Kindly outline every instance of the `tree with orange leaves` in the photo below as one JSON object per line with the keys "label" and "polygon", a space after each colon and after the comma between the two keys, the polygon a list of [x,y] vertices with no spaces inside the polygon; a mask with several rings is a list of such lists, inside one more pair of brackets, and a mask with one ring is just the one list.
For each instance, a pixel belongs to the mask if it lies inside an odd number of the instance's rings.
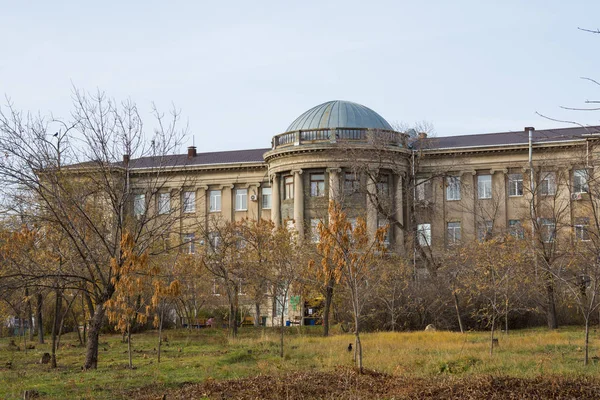
{"label": "tree with orange leaves", "polygon": [[332,271],[336,283],[343,282],[349,291],[354,320],[355,346],[355,361],[359,372],[363,373],[363,363],[362,344],[360,338],[360,323],[364,301],[368,292],[368,281],[375,277],[376,265],[385,253],[384,238],[387,227],[379,228],[373,236],[368,233],[365,218],[358,218],[354,227],[348,219],[346,213],[342,211],[341,206],[333,201],[329,202],[329,221],[327,225],[321,222],[318,226],[318,230],[320,238],[317,248],[321,254],[321,267],[325,270]]}

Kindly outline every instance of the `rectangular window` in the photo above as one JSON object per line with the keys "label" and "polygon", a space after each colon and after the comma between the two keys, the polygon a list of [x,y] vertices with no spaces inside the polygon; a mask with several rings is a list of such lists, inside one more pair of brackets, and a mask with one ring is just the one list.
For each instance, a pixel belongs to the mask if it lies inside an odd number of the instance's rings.
{"label": "rectangular window", "polygon": [[578,170],[574,170],[573,177],[573,193],[589,193],[588,176],[588,171],[584,169],[580,169]]}
{"label": "rectangular window", "polygon": [[235,210],[238,211],[243,211],[247,210],[248,189],[236,189],[235,192]]}
{"label": "rectangular window", "polygon": [[461,223],[459,222],[448,222],[447,225],[447,235],[448,245],[452,246],[460,244],[461,238]]}
{"label": "rectangular window", "polygon": [[509,220],[509,233],[514,237],[517,239],[524,239],[524,230],[523,228],[520,220]]}
{"label": "rectangular window", "polygon": [[159,214],[168,214],[170,211],[170,193],[161,193],[159,194],[158,203],[158,210]]}
{"label": "rectangular window", "polygon": [[385,228],[386,228],[384,236],[383,244],[386,246],[389,245],[390,241],[390,227],[389,222],[386,218],[380,217],[378,219],[378,229]]}
{"label": "rectangular window", "polygon": [[[266,188],[262,188],[262,208],[265,209],[271,209],[272,199],[272,188],[270,187],[264,187]],[[276,182],[273,184],[277,184]]]}
{"label": "rectangular window", "polygon": [[542,172],[541,177],[539,189],[540,196],[541,195],[547,196],[556,194],[556,172]]}
{"label": "rectangular window", "polygon": [[548,243],[554,242],[555,238],[556,230],[555,220],[551,219],[541,218],[540,221],[540,234],[543,242]]}
{"label": "rectangular window", "polygon": [[491,239],[492,235],[493,225],[493,221],[484,221],[479,223],[478,228],[478,239],[480,242],[485,241]]}
{"label": "rectangular window", "polygon": [[213,251],[219,247],[221,243],[221,237],[219,233],[217,232],[210,232],[208,236],[209,240],[209,244],[211,248]]}
{"label": "rectangular window", "polygon": [[310,174],[310,180],[311,196],[314,197],[321,197],[325,196],[325,187],[324,174]]}
{"label": "rectangular window", "polygon": [[575,218],[574,230],[575,236],[576,241],[590,241],[589,228],[589,218],[585,217],[580,218]]}
{"label": "rectangular window", "polygon": [[351,194],[359,191],[360,187],[360,182],[359,177],[355,174],[351,172],[345,172],[344,189],[344,190],[347,194]]}
{"label": "rectangular window", "polygon": [[390,192],[389,191],[389,176],[387,175],[381,175],[377,184],[377,191],[378,195],[385,196],[389,196]]}
{"label": "rectangular window", "polygon": [[293,199],[294,197],[294,177],[292,176],[285,176],[284,179],[285,190],[284,193],[284,199]]}
{"label": "rectangular window", "polygon": [[196,203],[195,198],[195,192],[193,191],[187,191],[183,192],[183,212],[186,213],[191,213],[195,212]]}
{"label": "rectangular window", "polygon": [[431,191],[431,181],[428,179],[417,179],[416,184],[416,201],[428,201],[430,200],[432,196]]}
{"label": "rectangular window", "polygon": [[461,200],[460,180],[460,176],[450,176],[446,178],[446,199],[450,201],[455,200]]}
{"label": "rectangular window", "polygon": [[140,216],[144,214],[145,214],[146,208],[145,198],[145,194],[138,194],[134,195],[134,215],[136,216]]}
{"label": "rectangular window", "polygon": [[211,190],[209,194],[210,194],[210,200],[209,211],[212,212],[216,212],[221,211],[221,191],[219,190]]}
{"label": "rectangular window", "polygon": [[320,241],[320,237],[319,233],[318,228],[320,221],[319,219],[314,218],[310,220],[311,226],[311,238],[313,243],[319,243]]}
{"label": "rectangular window", "polygon": [[431,224],[418,224],[417,229],[417,238],[419,245],[423,247],[428,246],[430,246],[431,242]]}
{"label": "rectangular window", "polygon": [[183,247],[184,251],[188,254],[195,254],[195,234],[193,233],[186,233],[188,234],[184,234],[183,241],[184,246]]}
{"label": "rectangular window", "polygon": [[488,199],[492,198],[492,175],[478,175],[477,179],[478,193],[478,199]]}
{"label": "rectangular window", "polygon": [[521,174],[509,174],[508,177],[509,196],[513,197],[516,196],[523,196],[523,175]]}

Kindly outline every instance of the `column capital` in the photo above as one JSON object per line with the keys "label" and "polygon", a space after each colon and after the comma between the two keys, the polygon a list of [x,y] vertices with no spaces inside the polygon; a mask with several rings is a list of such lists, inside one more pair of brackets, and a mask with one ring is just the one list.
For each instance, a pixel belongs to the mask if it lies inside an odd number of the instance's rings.
{"label": "column capital", "polygon": [[220,185],[220,188],[221,190],[227,188],[232,189],[234,188],[234,184],[223,184],[225,185]]}
{"label": "column capital", "polygon": [[304,172],[303,171],[302,169],[293,169],[295,170],[291,170],[291,173],[295,175],[296,174],[300,175]]}
{"label": "column capital", "polygon": [[201,185],[196,188],[200,190],[205,190],[205,191],[209,189],[210,188],[206,185]]}
{"label": "column capital", "polygon": [[325,170],[329,173],[341,173],[342,171],[343,170],[339,167],[331,167],[333,168],[328,168]]}
{"label": "column capital", "polygon": [[463,175],[467,175],[469,174],[473,176],[475,176],[477,174],[475,170],[462,170],[464,171],[460,171],[458,175],[462,177]]}
{"label": "column capital", "polygon": [[500,172],[506,174],[508,173],[508,169],[506,168],[493,168],[489,170],[492,175],[498,172]]}

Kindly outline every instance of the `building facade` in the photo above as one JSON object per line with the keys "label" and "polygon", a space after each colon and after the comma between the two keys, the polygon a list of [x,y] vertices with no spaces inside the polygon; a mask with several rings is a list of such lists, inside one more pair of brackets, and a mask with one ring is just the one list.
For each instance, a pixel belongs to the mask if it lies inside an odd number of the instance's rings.
{"label": "building facade", "polygon": [[[546,130],[525,129],[513,132],[432,138],[420,132],[398,132],[376,112],[359,104],[342,101],[332,101],[317,106],[300,115],[284,132],[274,136],[269,148],[207,153],[197,153],[194,147],[188,148],[188,154],[128,160],[132,190],[136,194],[133,213],[147,212],[164,213],[167,209],[178,209],[181,214],[180,234],[190,252],[195,251],[198,223],[208,232],[212,220],[269,219],[277,226],[293,226],[304,240],[315,240],[315,226],[326,217],[329,199],[342,203],[350,218],[366,217],[368,231],[375,232],[378,227],[387,226],[386,244],[393,251],[413,257],[416,263],[422,262],[428,254],[443,252],[450,246],[504,232],[520,235],[528,228],[542,232],[550,241],[557,232],[557,225],[569,226],[574,239],[585,240],[586,220],[589,216],[589,185],[597,158],[595,144],[600,134],[598,127],[581,127]],[[160,191],[157,204],[144,204],[145,177],[159,166],[169,166],[172,178]]]}

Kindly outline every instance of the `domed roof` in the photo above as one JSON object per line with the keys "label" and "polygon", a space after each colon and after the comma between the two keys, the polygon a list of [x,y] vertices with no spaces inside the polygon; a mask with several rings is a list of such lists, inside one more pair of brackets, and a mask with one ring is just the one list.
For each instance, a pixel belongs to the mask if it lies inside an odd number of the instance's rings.
{"label": "domed roof", "polygon": [[393,130],[390,124],[376,112],[365,106],[352,102],[336,100],[324,103],[310,109],[297,118],[288,128],[286,132],[293,131],[326,128],[337,128],[341,127],[348,128],[371,128],[378,129]]}

